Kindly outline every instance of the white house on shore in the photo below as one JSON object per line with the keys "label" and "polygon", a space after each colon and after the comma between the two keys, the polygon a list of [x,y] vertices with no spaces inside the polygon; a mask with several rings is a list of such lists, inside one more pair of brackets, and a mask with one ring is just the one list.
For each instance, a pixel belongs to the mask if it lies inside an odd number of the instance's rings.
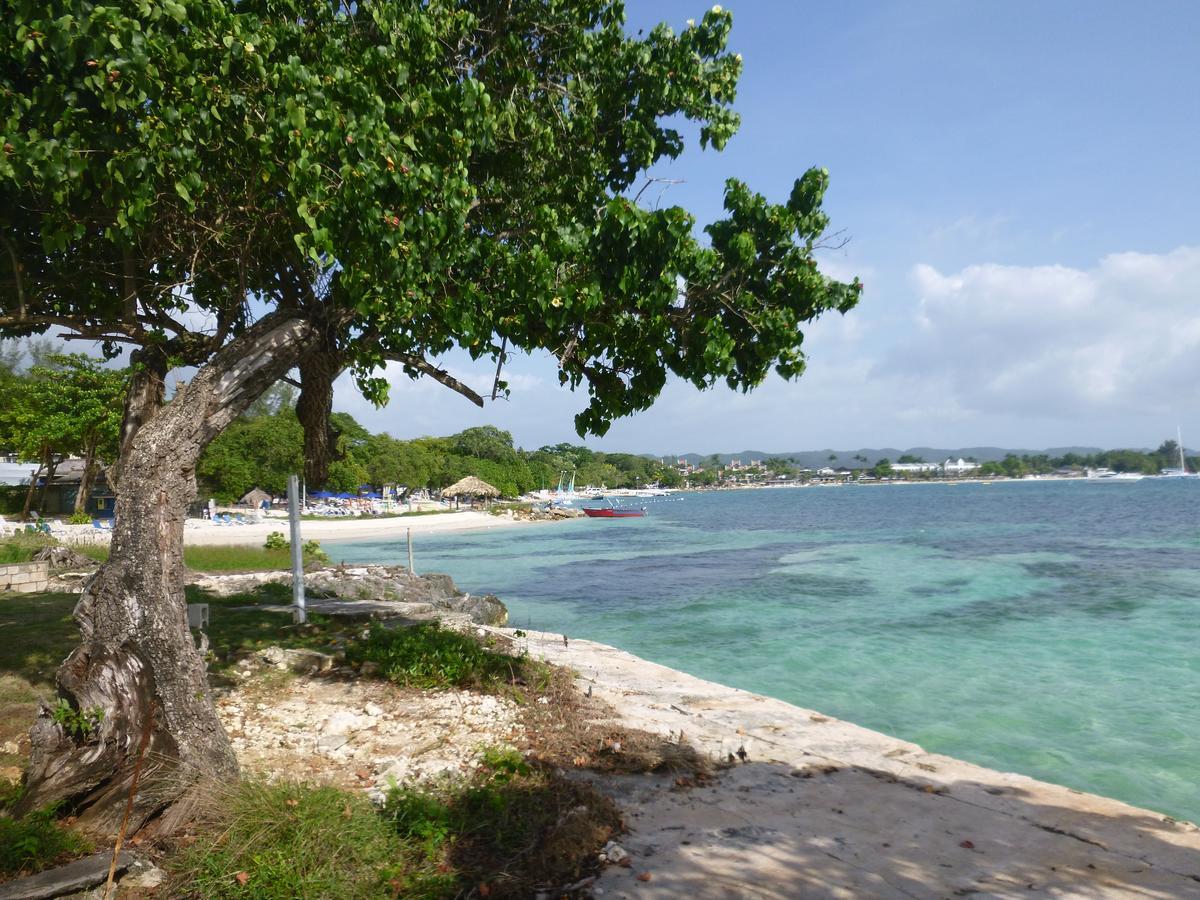
{"label": "white house on shore", "polygon": [[947,477],[961,477],[980,468],[980,464],[973,462],[969,462],[961,458],[956,461],[948,458],[943,463],[930,463],[926,462],[912,463],[891,463],[892,472],[903,474],[926,474],[941,475]]}
{"label": "white house on shore", "polygon": [[891,463],[891,469],[893,472],[900,473],[921,474],[919,473],[934,473],[938,472],[940,468],[940,464],[934,463],[918,462],[920,463]]}
{"label": "white house on shore", "polygon": [[964,476],[980,468],[980,464],[976,462],[970,462],[960,458],[956,461],[948,458],[941,466],[943,474],[950,476]]}

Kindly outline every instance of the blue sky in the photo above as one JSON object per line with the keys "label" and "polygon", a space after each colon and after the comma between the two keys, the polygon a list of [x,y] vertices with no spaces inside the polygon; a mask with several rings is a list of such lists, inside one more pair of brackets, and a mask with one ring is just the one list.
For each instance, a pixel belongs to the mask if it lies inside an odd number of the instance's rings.
{"label": "blue sky", "polygon": [[[737,104],[743,128],[722,154],[691,149],[657,174],[684,182],[667,189],[660,202],[685,205],[704,223],[719,215],[723,180],[733,174],[774,199],[785,199],[793,179],[811,165],[826,166],[833,179],[825,207],[850,243],[823,259],[832,275],[861,275],[867,287],[858,310],[815,324],[806,337],[810,371],[795,383],[772,379],[750,396],[671,383],[653,409],[617,424],[594,448],[658,453],[928,445],[961,446],[1155,445],[1181,425],[1190,446],[1200,442],[1200,153],[1200,7],[1190,1],[1127,5],[1099,2],[866,2],[829,4],[736,0],[731,45],[746,61]],[[391,405],[376,412],[341,383],[335,403],[371,427],[401,437],[447,433],[486,422],[509,430],[527,448],[574,438],[572,417],[585,400],[558,389],[551,360],[535,356],[509,364],[512,397],[479,411],[437,384],[395,381]],[[708,7],[683,0],[628,3],[632,29],[664,20],[679,30]],[[443,363],[480,386],[491,383],[489,367],[449,355]]]}

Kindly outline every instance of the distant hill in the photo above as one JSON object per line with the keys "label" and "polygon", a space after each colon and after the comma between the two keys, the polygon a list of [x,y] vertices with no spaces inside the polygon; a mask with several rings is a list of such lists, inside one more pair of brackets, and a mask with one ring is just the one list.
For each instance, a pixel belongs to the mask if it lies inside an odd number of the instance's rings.
{"label": "distant hill", "polygon": [[[872,465],[884,458],[894,462],[904,455],[914,456],[930,462],[941,462],[948,458],[971,458],[978,462],[999,461],[1009,454],[1019,456],[1044,454],[1053,458],[1070,453],[1089,455],[1102,452],[1103,448],[1072,446],[1036,450],[993,447],[939,448],[926,447],[898,448],[862,448],[855,450],[836,450],[832,449],[776,452],[772,453],[756,450],[716,454],[723,466],[735,458],[745,463],[776,457],[795,461],[797,465],[807,468],[817,468],[829,465],[837,467],[859,467],[864,465],[861,456],[867,459],[866,465]],[[710,458],[712,454],[683,453],[663,457],[669,459],[685,459],[693,465],[701,464]]]}

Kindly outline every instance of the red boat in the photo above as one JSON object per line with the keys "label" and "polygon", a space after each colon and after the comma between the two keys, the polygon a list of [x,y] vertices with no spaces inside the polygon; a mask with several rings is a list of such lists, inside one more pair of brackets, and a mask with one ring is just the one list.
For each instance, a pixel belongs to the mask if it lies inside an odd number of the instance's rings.
{"label": "red boat", "polygon": [[645,508],[622,508],[609,506],[611,507],[592,508],[584,507],[583,511],[586,516],[596,518],[612,518],[643,517],[645,514]]}

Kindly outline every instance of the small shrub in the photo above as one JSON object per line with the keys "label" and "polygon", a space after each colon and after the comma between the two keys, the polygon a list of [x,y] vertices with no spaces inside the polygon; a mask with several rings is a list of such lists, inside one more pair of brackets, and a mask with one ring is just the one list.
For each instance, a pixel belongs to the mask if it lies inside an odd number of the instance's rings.
{"label": "small shrub", "polygon": [[19,820],[0,815],[0,875],[23,875],[43,870],[69,858],[82,855],[90,851],[91,847],[85,839],[58,824],[53,807],[28,813]]}
{"label": "small shrub", "polygon": [[85,511],[73,512],[69,519],[69,523],[75,525],[86,525],[91,523],[92,517]]}
{"label": "small shrub", "polygon": [[323,565],[329,563],[329,557],[321,547],[318,541],[314,540],[310,540],[305,542],[302,546],[303,557],[306,564],[318,564]]}
{"label": "small shrub", "polygon": [[280,532],[272,532],[267,538],[263,546],[267,550],[290,550],[290,541]]}
{"label": "small shrub", "polygon": [[[309,540],[302,543],[302,550],[303,560],[306,565],[313,564],[323,565],[329,563],[329,558],[316,540]],[[272,532],[267,538],[263,546],[266,551],[277,552],[290,552],[291,545],[289,539],[282,532]]]}
{"label": "small shrub", "polygon": [[412,627],[374,628],[366,639],[352,644],[347,648],[347,658],[352,663],[375,662],[384,678],[405,686],[433,689],[458,688],[490,689],[525,681],[525,670],[530,667],[527,658],[511,656],[485,647],[472,637],[446,629],[435,623],[423,623]]}

